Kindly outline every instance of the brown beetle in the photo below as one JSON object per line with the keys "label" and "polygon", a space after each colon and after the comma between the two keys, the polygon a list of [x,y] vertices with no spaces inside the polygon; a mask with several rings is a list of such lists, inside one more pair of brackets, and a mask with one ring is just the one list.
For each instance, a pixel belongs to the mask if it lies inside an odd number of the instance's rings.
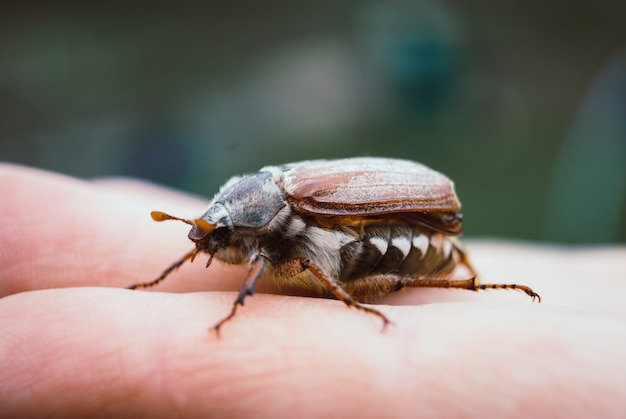
{"label": "brown beetle", "polygon": [[[208,267],[214,257],[229,264],[249,264],[250,273],[242,285],[229,315],[213,326],[216,331],[235,314],[238,305],[243,305],[245,297],[253,294],[256,282],[264,274],[278,285],[289,285],[320,293],[330,293],[349,306],[377,315],[387,326],[389,319],[377,309],[361,304],[405,287],[438,287],[474,290],[489,289],[517,289],[540,301],[540,296],[527,286],[512,284],[480,284],[474,269],[454,236],[462,234],[460,203],[455,193],[453,182],[444,175],[418,163],[404,160],[381,158],[353,158],[336,160],[317,160],[265,167],[256,173],[230,179],[214,197],[205,213],[198,219],[186,220],[160,212],[152,212],[155,221],[180,220],[192,226],[188,236],[195,244],[195,248],[169,267],[155,281],[133,285],[130,289],[150,287],[160,282],[172,271],[201,252],[209,254]],[[463,265],[470,274],[464,279],[455,279],[451,274]]]}

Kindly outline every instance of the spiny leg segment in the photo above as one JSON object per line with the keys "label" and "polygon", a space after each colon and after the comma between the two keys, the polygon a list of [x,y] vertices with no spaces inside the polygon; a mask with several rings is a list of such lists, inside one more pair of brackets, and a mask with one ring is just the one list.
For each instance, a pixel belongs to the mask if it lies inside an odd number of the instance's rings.
{"label": "spiny leg segment", "polygon": [[[180,259],[172,264],[165,270],[161,274],[158,278],[150,282],[134,284],[128,287],[128,289],[148,288],[156,285],[164,280],[170,273],[178,268],[189,259],[191,263],[199,252],[198,248],[194,248]],[[210,232],[216,228],[206,221],[200,218],[190,220],[181,218],[159,211],[152,211],[151,216],[153,220],[159,222],[169,220],[173,220],[180,221],[192,226],[196,226],[207,232]],[[212,257],[210,257],[206,265],[207,268],[212,261]]]}
{"label": "spiny leg segment", "polygon": [[[473,276],[469,281],[471,281],[471,286],[466,287],[465,289],[474,290],[476,291],[490,289],[505,289],[518,290],[523,292],[530,296],[533,302],[536,298],[541,303],[541,297],[529,287],[525,285],[513,284],[481,284],[478,278],[477,272],[470,261],[468,255],[464,250],[457,248],[461,259],[461,263],[465,265],[469,269]],[[463,286],[459,286],[458,288],[463,288]],[[454,288],[458,286],[450,286]],[[463,284],[464,280],[460,282]]]}
{"label": "spiny leg segment", "polygon": [[493,289],[505,289],[518,290],[523,292],[530,296],[533,302],[536,298],[538,302],[541,302],[541,298],[539,294],[535,292],[529,287],[524,285],[514,284],[480,284],[475,276],[475,284],[476,282],[475,289],[476,291],[480,290]]}
{"label": "spiny leg segment", "polygon": [[434,279],[404,278],[399,281],[399,288],[406,287],[418,287],[441,288],[453,288],[477,291],[489,289],[505,289],[518,290],[523,292],[530,296],[533,301],[536,299],[541,303],[541,297],[528,286],[516,284],[481,284],[478,279],[478,276],[474,274],[471,278],[465,279],[455,279],[433,278]]}

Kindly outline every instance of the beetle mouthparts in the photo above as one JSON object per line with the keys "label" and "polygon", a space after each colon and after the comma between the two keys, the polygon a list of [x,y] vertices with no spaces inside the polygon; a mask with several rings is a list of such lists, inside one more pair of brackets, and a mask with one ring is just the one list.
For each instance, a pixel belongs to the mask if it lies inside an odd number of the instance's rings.
{"label": "beetle mouthparts", "polygon": [[202,218],[198,218],[191,220],[176,217],[160,211],[152,211],[151,216],[153,220],[159,222],[167,220],[174,220],[183,222],[189,225],[198,227],[198,228],[207,233],[212,232],[216,227]]}

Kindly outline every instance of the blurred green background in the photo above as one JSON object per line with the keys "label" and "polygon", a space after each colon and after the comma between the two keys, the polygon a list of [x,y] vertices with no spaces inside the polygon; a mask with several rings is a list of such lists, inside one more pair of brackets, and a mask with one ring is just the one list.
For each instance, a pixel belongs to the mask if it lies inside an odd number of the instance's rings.
{"label": "blurred green background", "polygon": [[452,177],[462,202],[467,235],[572,243],[626,242],[626,2],[610,0],[589,2],[552,0],[396,1],[280,1],[146,3],[142,2],[72,3],[27,2],[0,6],[0,160],[26,164],[86,178],[115,175],[136,176],[210,197],[230,175],[254,171],[265,165],[306,159],[370,155],[399,157],[420,161]]}

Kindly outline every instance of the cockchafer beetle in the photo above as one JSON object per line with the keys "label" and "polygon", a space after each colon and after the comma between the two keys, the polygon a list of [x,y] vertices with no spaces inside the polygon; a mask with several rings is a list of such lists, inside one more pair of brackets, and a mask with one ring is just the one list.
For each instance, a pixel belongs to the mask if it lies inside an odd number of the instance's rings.
{"label": "cockchafer beetle", "polygon": [[[473,290],[496,289],[517,289],[540,301],[540,296],[527,286],[514,284],[481,284],[466,254],[455,237],[462,234],[460,206],[452,181],[442,174],[416,162],[385,158],[349,158],[336,160],[316,160],[265,167],[256,173],[231,178],[214,197],[205,213],[200,218],[187,220],[156,211],[150,213],[155,221],[179,220],[192,226],[188,236],[195,244],[195,248],[173,264],[152,282],[132,285],[131,289],[151,287],[162,281],[174,270],[200,253],[209,254],[208,267],[214,258],[229,264],[248,264],[251,270],[242,285],[230,313],[212,328],[218,333],[221,326],[235,315],[238,305],[243,305],[245,297],[253,294],[256,282],[263,274],[278,285],[289,285],[319,293],[331,293],[347,305],[378,316],[385,326],[391,322],[380,310],[361,304],[406,287],[435,287]],[[469,273],[464,279],[455,279],[452,273],[462,266]]]}

